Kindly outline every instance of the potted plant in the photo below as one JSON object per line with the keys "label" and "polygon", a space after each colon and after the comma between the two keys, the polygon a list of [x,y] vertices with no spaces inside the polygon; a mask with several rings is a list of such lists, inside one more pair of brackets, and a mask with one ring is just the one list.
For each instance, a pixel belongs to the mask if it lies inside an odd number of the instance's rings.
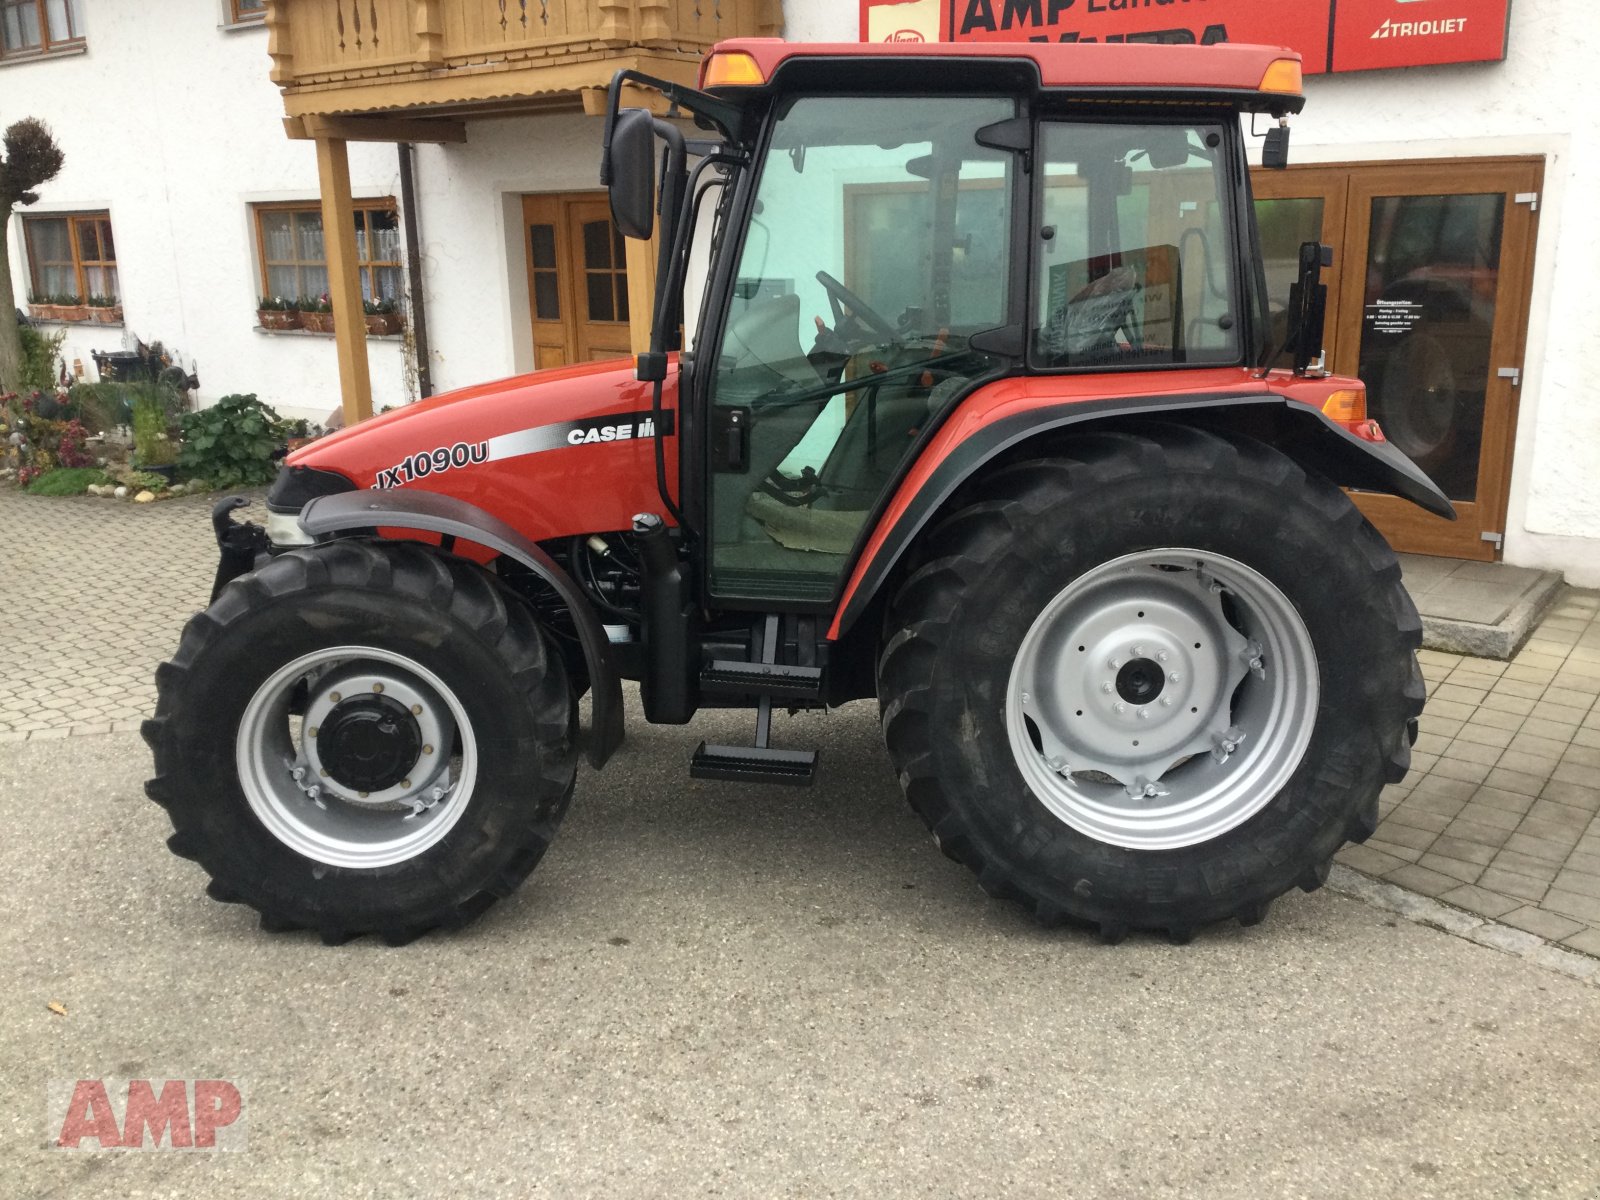
{"label": "potted plant", "polygon": [[30,317],[35,320],[48,321],[56,320],[56,305],[52,296],[30,294],[28,304]]}
{"label": "potted plant", "polygon": [[117,298],[101,295],[90,295],[88,302],[90,317],[95,321],[102,324],[120,324],[122,317],[121,306]]}
{"label": "potted plant", "polygon": [[399,333],[403,326],[403,319],[395,300],[390,298],[381,298],[377,300],[364,300],[364,307],[366,328],[369,335],[389,335]]}
{"label": "potted plant", "polygon": [[89,320],[89,309],[82,297],[76,294],[64,294],[55,296],[57,308],[57,319],[66,322],[81,322]]}
{"label": "potted plant", "polygon": [[257,313],[260,327],[267,330],[280,331],[299,329],[302,324],[301,317],[296,307],[297,302],[281,297],[265,296],[260,298]]}
{"label": "potted plant", "polygon": [[297,310],[303,328],[311,332],[330,333],[334,332],[334,318],[328,293],[324,293],[318,298],[301,297],[297,304]]}

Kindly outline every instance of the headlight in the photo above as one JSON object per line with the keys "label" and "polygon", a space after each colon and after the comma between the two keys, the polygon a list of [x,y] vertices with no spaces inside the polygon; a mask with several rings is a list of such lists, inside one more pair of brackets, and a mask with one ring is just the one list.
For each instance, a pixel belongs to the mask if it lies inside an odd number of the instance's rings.
{"label": "headlight", "polygon": [[266,523],[266,531],[270,542],[275,546],[295,546],[312,544],[314,539],[303,531],[299,524],[299,513],[269,511]]}

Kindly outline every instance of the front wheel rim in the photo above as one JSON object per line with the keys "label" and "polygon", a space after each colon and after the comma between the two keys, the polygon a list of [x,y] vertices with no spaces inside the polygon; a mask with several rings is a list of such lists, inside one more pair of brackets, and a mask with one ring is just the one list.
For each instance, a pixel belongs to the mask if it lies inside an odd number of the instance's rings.
{"label": "front wheel rim", "polygon": [[[404,655],[372,646],[336,646],[303,655],[284,665],[260,685],[245,708],[236,736],[235,759],[242,790],[254,814],[271,834],[291,850],[327,866],[374,869],[414,859],[441,840],[465,813],[477,782],[479,758],[473,727],[459,698],[436,674]],[[319,721],[338,720],[339,706],[365,702],[369,709],[353,713],[368,724],[398,717],[405,725],[378,766],[328,763],[318,749]]]}
{"label": "front wheel rim", "polygon": [[1137,850],[1175,849],[1212,840],[1243,824],[1276,796],[1300,765],[1312,736],[1320,693],[1316,655],[1309,631],[1294,604],[1265,576],[1232,558],[1206,551],[1173,547],[1134,553],[1098,566],[1075,579],[1046,605],[1022,639],[1008,682],[1005,713],[1009,744],[1024,780],[1043,805],[1068,826],[1101,842]]}

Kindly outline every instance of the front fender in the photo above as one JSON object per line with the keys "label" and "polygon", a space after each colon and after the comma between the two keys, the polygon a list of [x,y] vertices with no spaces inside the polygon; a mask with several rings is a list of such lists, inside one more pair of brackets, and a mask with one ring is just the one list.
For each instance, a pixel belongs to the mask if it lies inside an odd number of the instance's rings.
{"label": "front fender", "polygon": [[509,525],[472,504],[438,493],[416,490],[367,490],[315,498],[306,503],[298,520],[303,531],[314,539],[358,529],[394,527],[437,533],[480,544],[515,559],[550,585],[568,606],[578,634],[590,678],[592,717],[584,747],[591,766],[601,768],[624,739],[623,706],[620,675],[612,658],[609,640],[587,599],[561,567],[544,550]]}
{"label": "front fender", "polygon": [[955,491],[1000,455],[1030,440],[1084,426],[1102,425],[1120,419],[1165,419],[1254,433],[1306,468],[1341,486],[1396,494],[1445,519],[1457,519],[1451,502],[1405,454],[1388,442],[1368,442],[1310,406],[1273,393],[1181,396],[1153,402],[1149,398],[1084,401],[1033,408],[982,426],[953,447],[924,478],[886,532],[872,538],[852,574],[828,637],[841,639],[872,604],[886,580],[916,538]]}

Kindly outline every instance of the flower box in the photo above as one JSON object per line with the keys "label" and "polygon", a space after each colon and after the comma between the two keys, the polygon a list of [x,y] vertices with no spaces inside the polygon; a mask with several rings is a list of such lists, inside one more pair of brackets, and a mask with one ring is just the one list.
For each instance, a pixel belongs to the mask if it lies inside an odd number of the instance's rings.
{"label": "flower box", "polygon": [[86,304],[81,303],[68,305],[57,304],[56,309],[56,320],[66,322],[84,322],[90,320],[90,309]]}
{"label": "flower box", "polygon": [[403,328],[403,318],[399,312],[387,312],[385,313],[369,313],[365,315],[365,321],[367,333],[373,336],[393,335],[399,333]]}
{"label": "flower box", "polygon": [[295,310],[263,309],[257,312],[260,327],[267,330],[282,331],[300,329],[302,325],[302,314]]}

